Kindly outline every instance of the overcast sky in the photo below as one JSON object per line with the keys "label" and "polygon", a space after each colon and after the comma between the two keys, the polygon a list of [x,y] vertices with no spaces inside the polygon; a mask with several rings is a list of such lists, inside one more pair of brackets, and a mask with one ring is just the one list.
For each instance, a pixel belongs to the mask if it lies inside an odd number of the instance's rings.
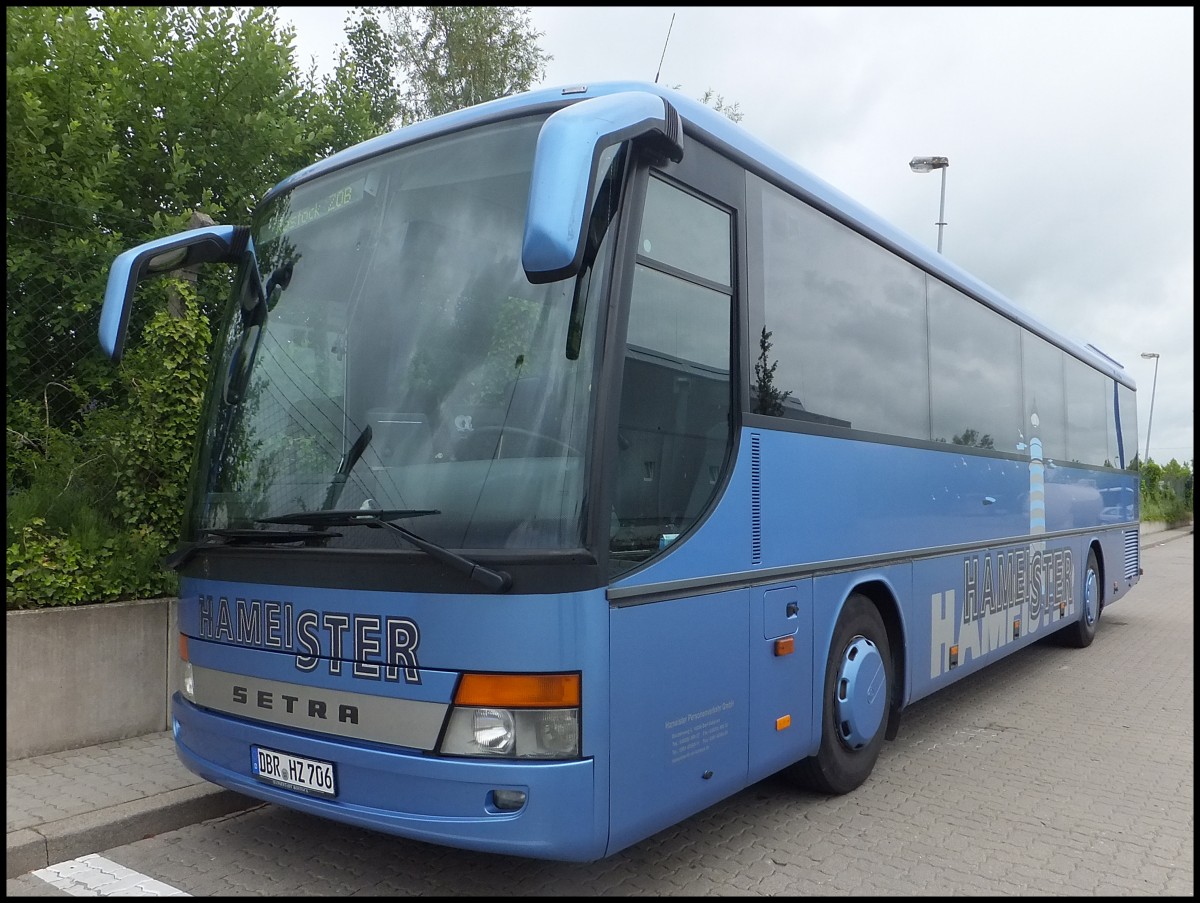
{"label": "overcast sky", "polygon": [[[911,173],[907,162],[915,155],[947,156],[943,254],[1062,334],[1100,349],[1125,367],[1139,385],[1139,449],[1159,463],[1193,461],[1194,369],[1194,11],[1192,7],[1010,8],[530,7],[541,49],[552,56],[541,87],[612,80],[656,80],[698,98],[710,88],[744,113],[740,126],[928,246],[936,247],[940,175]],[[331,69],[349,7],[279,7],[280,20],[296,27],[296,61]]]}

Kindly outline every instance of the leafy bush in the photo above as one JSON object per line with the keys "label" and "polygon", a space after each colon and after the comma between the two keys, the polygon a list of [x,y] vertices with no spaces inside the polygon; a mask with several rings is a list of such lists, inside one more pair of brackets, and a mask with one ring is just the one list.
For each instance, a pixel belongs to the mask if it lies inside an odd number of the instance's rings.
{"label": "leafy bush", "polygon": [[10,462],[9,499],[6,515],[7,604],[9,609],[68,605],[170,594],[178,588],[175,575],[162,569],[161,561],[176,541],[181,523],[207,365],[210,332],[188,285],[179,281],[174,286],[189,313],[177,318],[163,311],[155,314],[118,374],[118,388],[126,403],[84,414],[71,433],[47,425],[10,438],[10,450],[20,455],[19,463]]}
{"label": "leafy bush", "polygon": [[76,605],[132,598],[151,598],[175,593],[178,587],[175,575],[162,569],[160,563],[164,549],[160,539],[142,531],[122,532],[95,530],[65,535],[48,527],[44,518],[34,517],[22,524],[15,538],[11,536],[6,550],[8,610]]}
{"label": "leafy bush", "polygon": [[1140,466],[1140,486],[1141,516],[1143,521],[1165,522],[1169,524],[1185,524],[1193,521],[1193,476],[1190,468],[1173,459],[1164,467],[1149,459]]}

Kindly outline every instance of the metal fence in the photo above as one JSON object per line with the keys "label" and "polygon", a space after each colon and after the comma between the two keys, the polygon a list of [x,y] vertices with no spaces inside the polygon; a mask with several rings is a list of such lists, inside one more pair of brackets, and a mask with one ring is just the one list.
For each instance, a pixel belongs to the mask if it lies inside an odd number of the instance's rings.
{"label": "metal fence", "polygon": [[[98,335],[103,296],[110,267],[117,253],[163,231],[163,224],[105,213],[103,226],[89,210],[71,203],[7,192],[8,258],[6,276],[6,423],[9,445],[35,442],[44,429],[77,430],[84,414],[112,401],[108,394],[116,371],[100,350]],[[158,303],[172,307],[179,299],[146,291],[131,320],[130,331],[134,336]],[[192,215],[191,226],[211,224],[212,220],[199,213]]]}
{"label": "metal fence", "polygon": [[104,383],[103,359],[98,346],[98,330],[103,291],[114,250],[121,244],[120,234],[147,235],[154,229],[149,221],[117,216],[115,225],[99,226],[90,210],[67,202],[7,192],[6,347],[6,398],[10,431],[15,414],[29,427],[29,409],[36,411],[39,424],[60,427],[68,426],[92,400],[90,390]]}

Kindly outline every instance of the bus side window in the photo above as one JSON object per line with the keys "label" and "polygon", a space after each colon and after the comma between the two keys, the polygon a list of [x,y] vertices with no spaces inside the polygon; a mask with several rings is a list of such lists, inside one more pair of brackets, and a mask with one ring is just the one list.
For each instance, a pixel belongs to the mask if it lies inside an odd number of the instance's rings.
{"label": "bus side window", "polygon": [[617,478],[611,547],[616,556],[639,560],[665,546],[694,523],[715,491],[729,443],[731,312],[732,294],[731,214],[658,178],[650,178],[630,304],[620,415]]}

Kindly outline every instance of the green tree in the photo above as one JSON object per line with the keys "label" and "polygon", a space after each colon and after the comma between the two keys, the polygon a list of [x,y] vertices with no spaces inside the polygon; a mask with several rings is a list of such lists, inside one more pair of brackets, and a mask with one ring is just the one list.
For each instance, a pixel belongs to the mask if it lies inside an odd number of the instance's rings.
{"label": "green tree", "polygon": [[990,449],[994,448],[994,441],[989,434],[980,434],[975,428],[966,428],[962,434],[953,436],[951,442],[957,445]]}
{"label": "green tree", "polygon": [[405,122],[413,122],[527,90],[544,77],[546,63],[551,59],[536,43],[543,34],[532,29],[528,8],[479,6],[385,7],[398,52],[403,85],[401,107]]}
{"label": "green tree", "polygon": [[[197,384],[208,371],[208,339],[216,311],[228,292],[228,274],[209,267],[195,283],[163,279],[143,286],[133,315],[125,364],[114,369],[96,347],[99,313],[109,267],[120,250],[189,227],[198,209],[218,222],[245,223],[260,197],[281,178],[332,151],[376,134],[387,107],[362,96],[373,75],[356,62],[372,53],[366,18],[350,34],[353,67],[345,93],[327,92],[295,68],[292,29],[280,27],[273,10],[260,8],[162,7],[9,7],[6,12],[6,320],[6,428],[10,597],[38,598],[36,589],[11,579],[18,571],[34,582],[48,560],[72,560],[71,570],[109,582],[110,591],[86,590],[91,601],[111,597],[111,580],[122,581],[117,596],[142,593],[162,577],[124,573],[103,563],[122,542],[155,552],[175,538],[198,411]],[[42,591],[73,602],[85,591],[51,592],[43,580]],[[125,529],[120,541],[103,540],[105,529]],[[171,308],[175,323],[154,321]]]}
{"label": "green tree", "polygon": [[[711,107],[735,123],[739,123],[744,117],[744,113],[740,109],[740,104],[736,102],[729,102],[712,88],[708,88],[698,99],[702,103]],[[683,91],[681,84],[670,85],[672,90]]]}
{"label": "green tree", "polygon": [[333,75],[323,79],[324,98],[334,113],[334,144],[344,147],[363,139],[364,132],[369,136],[381,134],[401,125],[401,96],[395,80],[400,62],[399,47],[396,40],[380,21],[380,8],[362,7],[354,10],[345,20],[347,44],[339,47],[338,64]]}
{"label": "green tree", "polygon": [[723,95],[716,93],[714,89],[710,88],[698,99],[703,103],[712,106],[717,112],[721,113],[735,123],[739,123],[744,118],[744,114],[740,109],[740,104],[736,102],[727,102]]}
{"label": "green tree", "polygon": [[755,393],[754,412],[775,416],[783,416],[785,409],[784,404],[791,395],[791,391],[780,391],[774,384],[774,376],[779,361],[771,361],[769,355],[772,345],[770,341],[773,332],[767,330],[764,325],[760,335],[760,354],[754,365],[755,377]]}
{"label": "green tree", "polygon": [[[95,349],[97,316],[110,260],[131,244],[187,227],[192,211],[199,208],[218,221],[245,222],[257,200],[274,182],[328,150],[334,117],[323,97],[299,77],[292,62],[291,31],[279,28],[268,11],[172,7],[16,7],[7,9],[6,51],[7,97],[7,388],[10,399],[52,390],[51,418],[58,426],[75,417],[78,403],[102,397],[113,376]],[[201,281],[200,301],[209,313],[226,286],[210,275]],[[166,297],[151,289],[140,306],[135,330]]]}
{"label": "green tree", "polygon": [[1175,481],[1185,480],[1192,476],[1192,472],[1191,467],[1172,458],[1167,464],[1163,466],[1163,478],[1168,480]]}

